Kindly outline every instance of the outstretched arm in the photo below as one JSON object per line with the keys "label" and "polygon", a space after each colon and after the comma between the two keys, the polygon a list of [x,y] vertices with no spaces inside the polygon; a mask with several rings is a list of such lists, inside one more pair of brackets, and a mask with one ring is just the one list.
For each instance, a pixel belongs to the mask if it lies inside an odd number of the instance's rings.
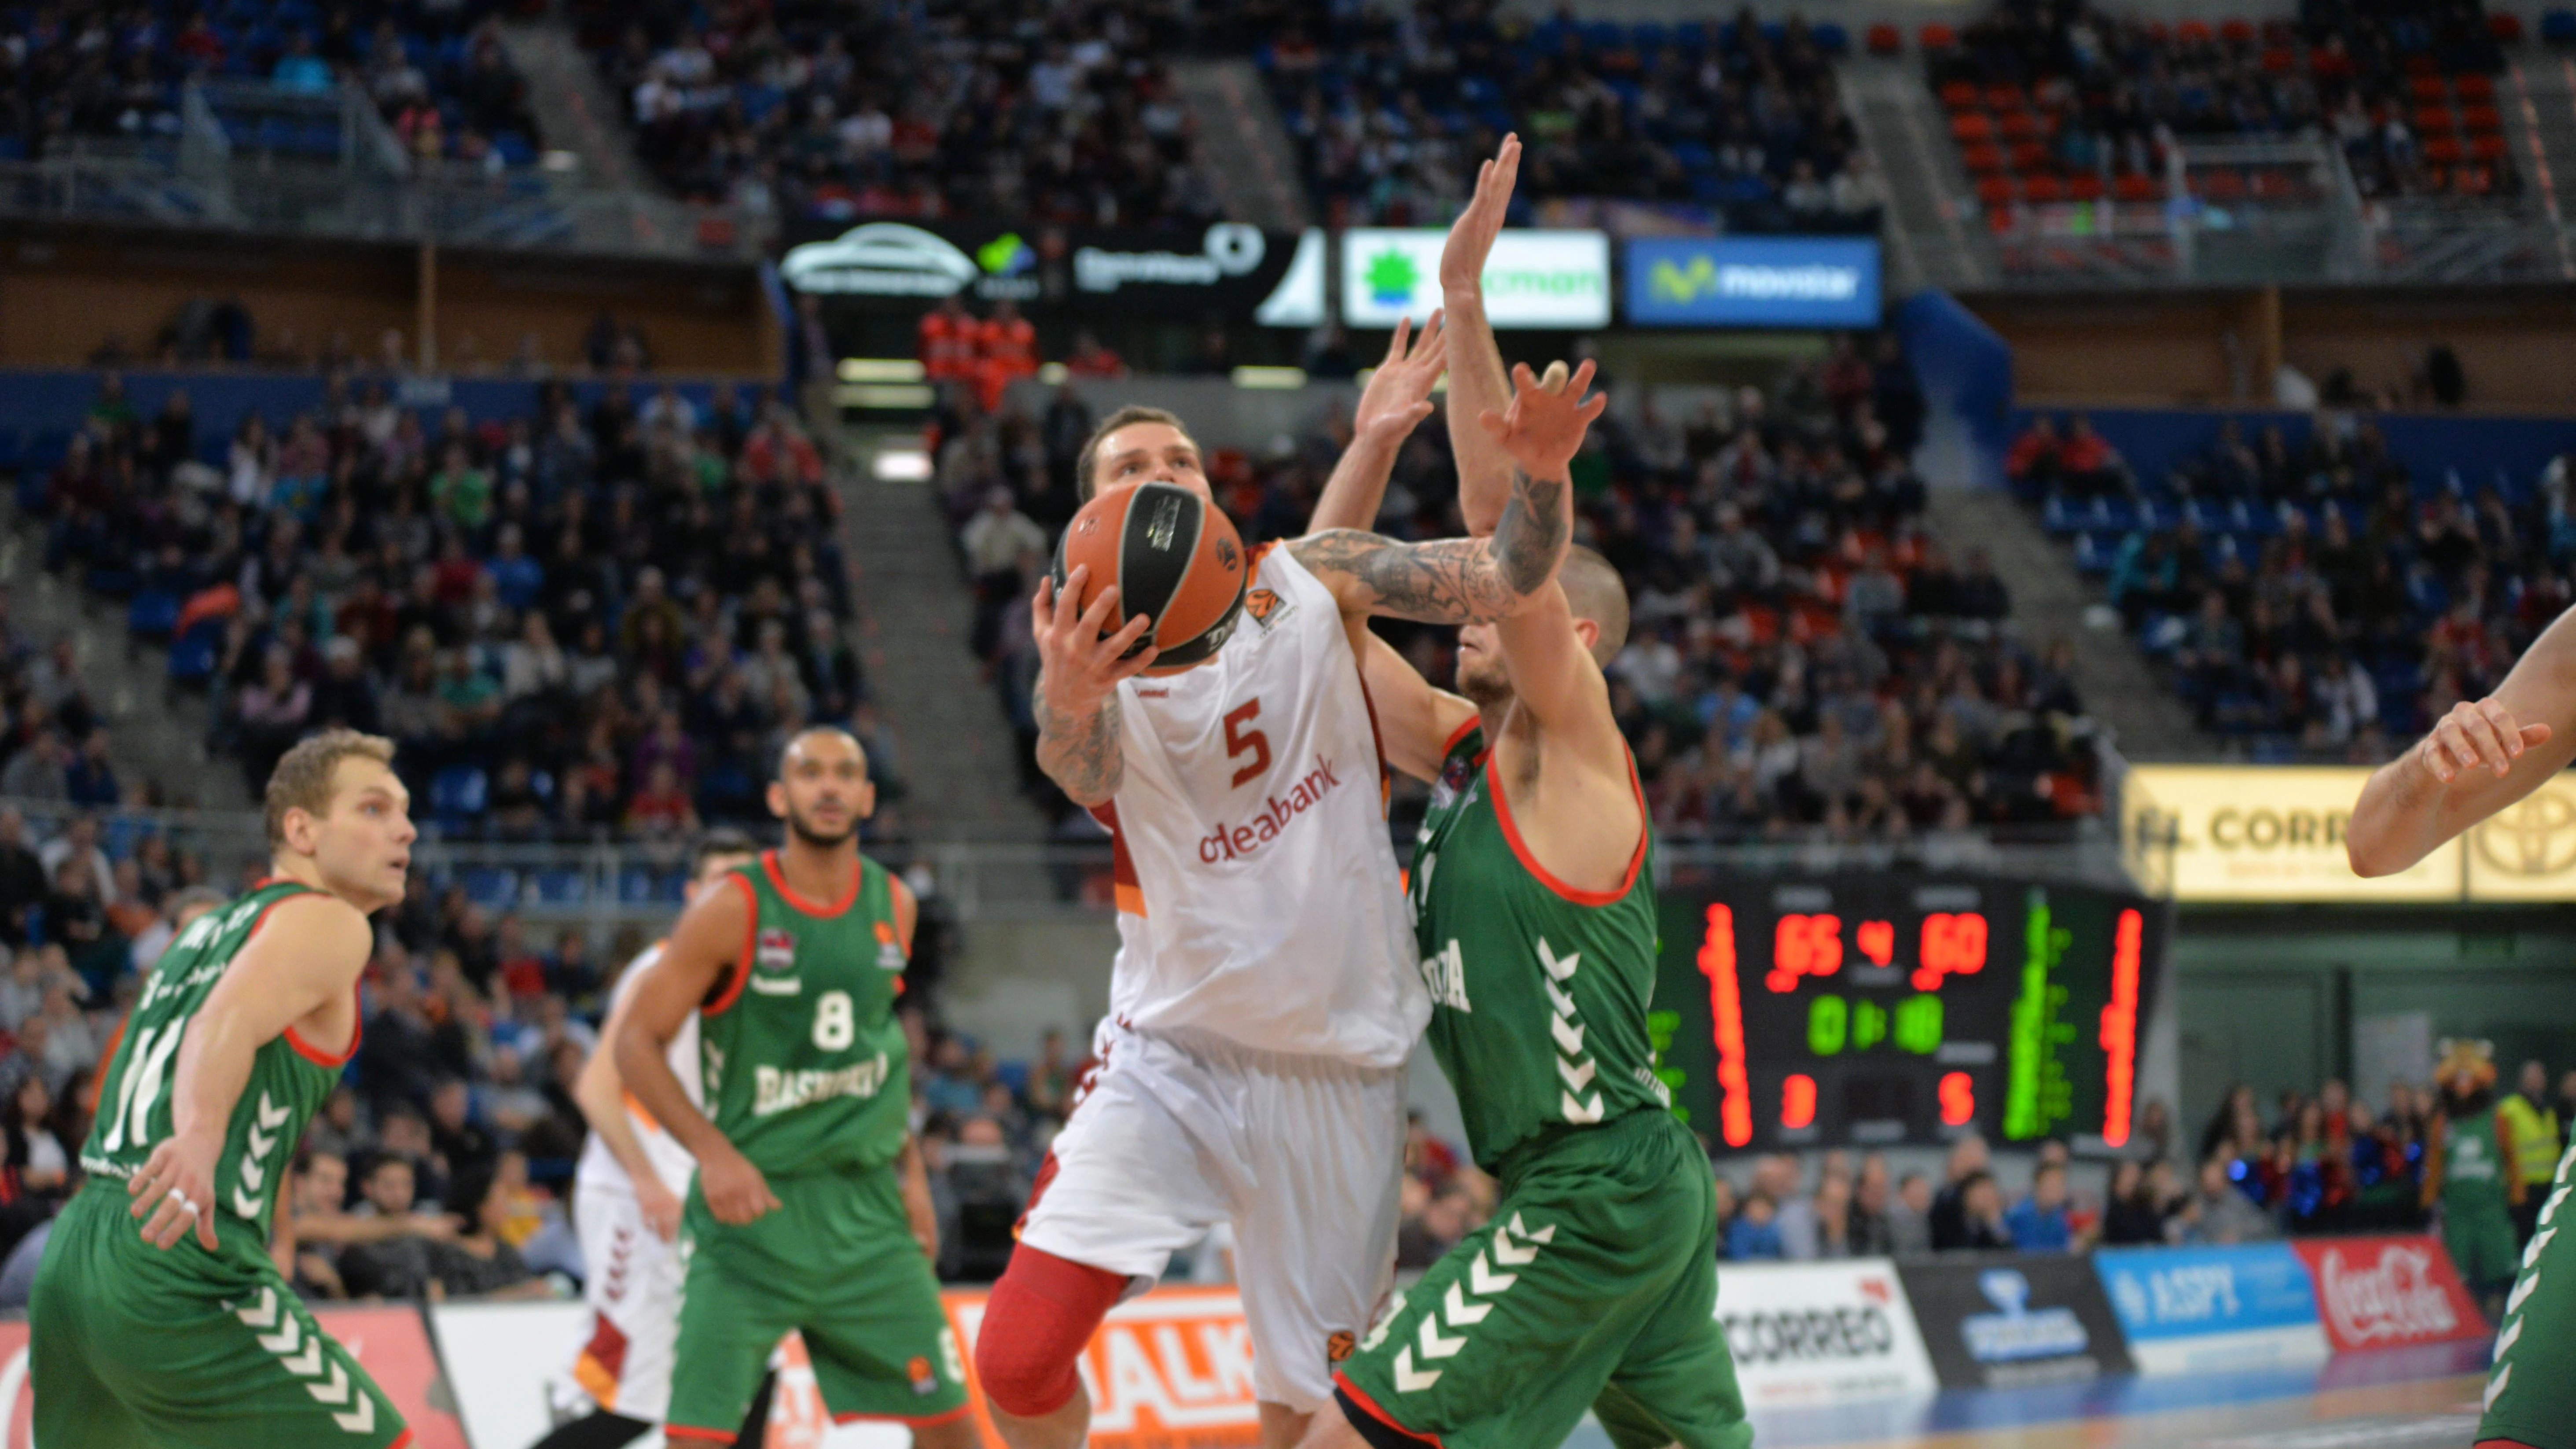
{"label": "outstretched arm", "polygon": [[[145,1219],[141,1235],[156,1248],[170,1248],[193,1226],[200,1245],[216,1250],[214,1171],[258,1049],[330,1004],[348,997],[373,950],[373,934],[362,911],[335,896],[313,893],[289,897],[275,905],[184,1029],[172,1086],[173,1130],[127,1183],[135,1217]],[[130,1108],[122,1098],[110,1106],[144,1118],[150,1109],[138,1091]],[[128,1073],[147,1070],[140,1061],[129,1058]]]}
{"label": "outstretched arm", "polygon": [[1434,410],[1427,399],[1446,365],[1446,341],[1442,314],[1435,311],[1417,338],[1411,335],[1409,319],[1399,319],[1386,355],[1364,388],[1353,416],[1353,438],[1324,487],[1309,523],[1309,532],[1338,528],[1367,528],[1375,521],[1395,462],[1407,437]]}
{"label": "outstretched arm", "polygon": [[1113,633],[1103,633],[1119,593],[1114,582],[1102,587],[1085,608],[1076,608],[1089,577],[1087,566],[1077,566],[1066,580],[1064,601],[1057,598],[1052,580],[1042,580],[1032,600],[1033,631],[1040,651],[1041,666],[1032,708],[1039,732],[1036,757],[1041,770],[1079,806],[1093,807],[1112,798],[1123,776],[1123,752],[1119,743],[1119,708],[1115,685],[1150,666],[1156,651],[1150,645],[1128,660],[1120,656],[1150,629],[1152,620],[1141,614]]}
{"label": "outstretched arm", "polygon": [[1433,686],[1398,652],[1362,620],[1346,620],[1360,657],[1362,674],[1388,764],[1404,774],[1429,783],[1437,779],[1450,738],[1478,712],[1471,701]]}
{"label": "outstretched arm", "polygon": [[1525,365],[1514,370],[1517,393],[1506,416],[1486,412],[1487,426],[1524,433],[1532,456],[1551,460],[1539,475],[1515,465],[1512,494],[1491,537],[1409,544],[1354,530],[1334,530],[1291,542],[1291,553],[1333,590],[1345,615],[1378,614],[1443,624],[1486,623],[1514,614],[1553,576],[1569,542],[1572,522],[1570,488],[1566,466],[1589,424],[1607,406],[1604,397],[1578,402],[1594,371],[1588,361],[1560,391],[1544,388]]}
{"label": "outstretched arm", "polygon": [[1512,460],[1477,421],[1485,411],[1501,412],[1508,406],[1512,391],[1484,306],[1480,278],[1505,218],[1522,149],[1516,135],[1508,135],[1494,158],[1482,164],[1473,200],[1451,229],[1439,266],[1451,345],[1448,429],[1459,473],[1460,509],[1469,535],[1482,537],[1494,531],[1511,494]]}
{"label": "outstretched arm", "polygon": [[2526,796],[2576,757],[2576,731],[2546,722],[2565,717],[2576,694],[2576,609],[2560,615],[2530,646],[2491,697],[2457,704],[2416,746],[2373,773],[2356,803],[2346,830],[2348,860],[2356,873],[2369,878],[2403,871],[2470,826]]}

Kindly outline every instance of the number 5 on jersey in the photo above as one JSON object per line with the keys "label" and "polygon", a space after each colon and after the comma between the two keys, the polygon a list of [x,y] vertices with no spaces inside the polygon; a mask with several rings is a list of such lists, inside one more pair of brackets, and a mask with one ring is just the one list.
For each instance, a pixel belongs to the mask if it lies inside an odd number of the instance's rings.
{"label": "number 5 on jersey", "polygon": [[1260,701],[1256,698],[1223,715],[1228,759],[1249,753],[1253,759],[1235,771],[1231,778],[1231,787],[1236,788],[1261,777],[1271,764],[1272,754],[1264,731],[1243,728],[1260,715]]}

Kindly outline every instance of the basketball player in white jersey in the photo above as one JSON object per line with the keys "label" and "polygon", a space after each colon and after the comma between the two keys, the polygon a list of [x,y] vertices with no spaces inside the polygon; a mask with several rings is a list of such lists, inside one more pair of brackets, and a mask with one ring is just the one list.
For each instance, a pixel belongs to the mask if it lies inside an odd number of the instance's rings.
{"label": "basketball player in white jersey", "polygon": [[[598,1040],[575,1085],[575,1097],[591,1128],[575,1173],[574,1218],[586,1272],[585,1299],[591,1312],[569,1368],[554,1389],[558,1412],[581,1415],[561,1425],[535,1449],[619,1449],[659,1423],[667,1407],[684,1268],[673,1245],[695,1164],[688,1151],[640,1110],[626,1091],[609,1047],[640,984],[661,955],[658,941],[635,958],[614,984]],[[694,849],[688,900],[757,853],[751,838],[736,829],[707,831]],[[699,1095],[698,1043],[694,1017],[669,1046],[672,1069],[694,1101]],[[755,1416],[765,1419],[766,1395],[755,1404]]]}
{"label": "basketball player in white jersey", "polygon": [[[1120,659],[1151,623],[1142,617],[1103,637],[1116,589],[1071,574],[1062,607],[1043,585],[1032,606],[1042,668],[1035,701],[1041,768],[1112,831],[1121,944],[1095,1073],[1042,1170],[1011,1264],[990,1298],[975,1350],[979,1382],[1011,1449],[1078,1449],[1091,1414],[1076,1362],[1105,1312],[1219,1222],[1231,1223],[1265,1447],[1292,1446],[1332,1393],[1331,1368],[1365,1329],[1391,1279],[1403,1139],[1402,1069],[1429,1013],[1384,814],[1384,761],[1360,667],[1372,614],[1459,625],[1508,617],[1548,584],[1567,546],[1572,514],[1564,485],[1517,476],[1489,538],[1409,544],[1346,527],[1252,550],[1243,621],[1209,663],[1170,677],[1137,677],[1154,653]],[[1128,407],[1103,422],[1077,463],[1080,492],[1156,480],[1212,497],[1197,446],[1171,413]],[[1384,472],[1417,422],[1446,355],[1436,324],[1410,347],[1402,328],[1354,417],[1361,455],[1336,472]],[[1459,227],[1489,244],[1509,194],[1480,194]]]}

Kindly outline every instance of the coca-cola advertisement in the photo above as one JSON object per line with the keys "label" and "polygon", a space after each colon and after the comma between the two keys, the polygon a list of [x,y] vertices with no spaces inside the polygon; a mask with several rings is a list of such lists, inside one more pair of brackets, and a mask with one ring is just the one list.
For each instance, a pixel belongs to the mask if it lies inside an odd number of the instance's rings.
{"label": "coca-cola advertisement", "polygon": [[2478,1338],[2490,1331],[2438,1237],[2427,1235],[2315,1238],[2292,1241],[2315,1278],[2319,1311],[2331,1343],[2338,1352]]}

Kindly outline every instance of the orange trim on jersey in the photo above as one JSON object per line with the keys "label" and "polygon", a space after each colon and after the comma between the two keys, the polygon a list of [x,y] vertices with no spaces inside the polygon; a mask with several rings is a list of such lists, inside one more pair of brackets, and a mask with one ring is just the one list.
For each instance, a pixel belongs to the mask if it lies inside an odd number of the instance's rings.
{"label": "orange trim on jersey", "polygon": [[1348,1395],[1350,1399],[1382,1424],[1407,1438],[1445,1448],[1437,1435],[1424,1434],[1406,1427],[1380,1406],[1364,1391],[1351,1382],[1345,1373],[1336,1371],[1333,1377],[1336,1386]]}
{"label": "orange trim on jersey", "polygon": [[1469,734],[1481,726],[1481,713],[1471,713],[1448,737],[1443,745],[1441,757],[1444,762],[1452,755]]}
{"label": "orange trim on jersey", "polygon": [[746,898],[747,918],[740,952],[729,983],[713,1000],[701,1005],[701,1016],[719,1015],[731,1007],[741,994],[752,972],[759,917],[759,904],[756,890],[747,877],[736,871],[727,873],[727,877],[741,888]]}
{"label": "orange trim on jersey", "polygon": [[130,1012],[115,1025],[97,1058],[101,1069],[93,1072],[81,1095],[81,1108],[95,1118],[104,1083],[110,1073],[104,1068],[113,1063],[131,1022]]}
{"label": "orange trim on jersey", "polygon": [[1113,897],[1117,911],[1142,918],[1148,914],[1140,879],[1119,827],[1114,799],[1089,808],[1089,813],[1111,833]]}
{"label": "orange trim on jersey", "polygon": [[[284,1033],[285,1039],[294,1051],[316,1065],[333,1071],[343,1067],[355,1056],[363,1039],[363,1006],[360,984],[353,982],[351,989],[352,1017],[351,1037],[345,1049],[335,1054],[314,1046],[291,1024]],[[300,882],[294,882],[301,888],[293,894],[282,896],[264,906],[243,938],[245,946],[256,935],[276,908],[299,894],[327,894]],[[255,889],[288,882],[288,878],[272,876],[261,881]]]}
{"label": "orange trim on jersey", "polygon": [[414,1431],[407,1426],[402,1433],[387,1449],[406,1449],[413,1443]]}
{"label": "orange trim on jersey", "polygon": [[1640,810],[1640,835],[1619,887],[1605,892],[1586,891],[1569,886],[1550,873],[1527,847],[1509,809],[1494,756],[1489,750],[1484,773],[1502,832],[1519,863],[1549,890],[1570,903],[1590,907],[1606,906],[1621,900],[1633,889],[1645,860],[1652,826],[1632,756],[1627,759],[1631,788]]}
{"label": "orange trim on jersey", "polygon": [[623,1106],[648,1129],[658,1132],[662,1130],[656,1118],[632,1091],[623,1091]]}
{"label": "orange trim on jersey", "polygon": [[916,1417],[899,1415],[856,1412],[834,1414],[831,1419],[837,1425],[861,1422],[876,1422],[900,1424],[916,1429],[935,1427],[958,1421],[971,1414],[973,1406],[969,1403],[937,1415]]}
{"label": "orange trim on jersey", "polygon": [[594,1400],[600,1411],[614,1413],[619,1380],[586,1351],[577,1360],[572,1371],[572,1377]]}
{"label": "orange trim on jersey", "polygon": [[771,850],[761,853],[760,860],[762,869],[772,885],[790,905],[802,913],[821,919],[831,919],[843,914],[857,901],[865,876],[865,860],[854,861],[852,879],[845,893],[836,904],[826,907],[812,902],[795,891],[787,882],[777,863],[777,851]]}
{"label": "orange trim on jersey", "polygon": [[1247,582],[1256,575],[1262,561],[1269,552],[1278,546],[1278,540],[1269,540],[1252,545],[1246,550],[1245,561],[1245,575]]}
{"label": "orange trim on jersey", "polygon": [[665,1438],[681,1438],[723,1444],[732,1444],[737,1438],[737,1430],[704,1428],[667,1422],[663,1427]]}

